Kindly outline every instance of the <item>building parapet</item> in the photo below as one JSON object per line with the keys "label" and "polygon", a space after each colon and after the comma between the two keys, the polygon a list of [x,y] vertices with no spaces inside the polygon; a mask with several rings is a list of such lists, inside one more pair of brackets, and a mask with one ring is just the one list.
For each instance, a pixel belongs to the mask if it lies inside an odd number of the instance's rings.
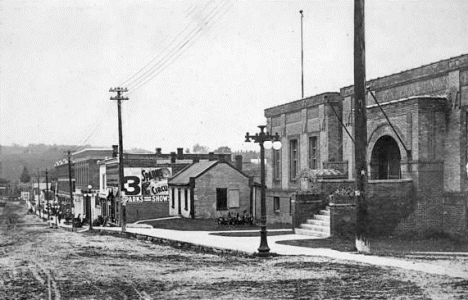
{"label": "building parapet", "polygon": [[269,118],[270,117],[275,116],[286,113],[300,110],[306,108],[310,107],[315,106],[329,102],[330,103],[341,102],[340,94],[336,92],[328,92],[316,95],[277,106],[265,109],[265,117]]}

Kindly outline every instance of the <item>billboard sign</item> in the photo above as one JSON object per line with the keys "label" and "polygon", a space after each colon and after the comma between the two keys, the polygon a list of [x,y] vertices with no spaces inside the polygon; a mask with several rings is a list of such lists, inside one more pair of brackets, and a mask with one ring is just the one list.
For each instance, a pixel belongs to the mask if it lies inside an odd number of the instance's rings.
{"label": "billboard sign", "polygon": [[125,196],[124,201],[129,202],[141,202],[145,201],[160,202],[168,202],[169,200],[168,180],[172,175],[172,169],[167,167],[157,168],[149,168],[143,167],[141,168],[125,168],[124,171],[124,180],[123,178],[124,186],[123,191]]}

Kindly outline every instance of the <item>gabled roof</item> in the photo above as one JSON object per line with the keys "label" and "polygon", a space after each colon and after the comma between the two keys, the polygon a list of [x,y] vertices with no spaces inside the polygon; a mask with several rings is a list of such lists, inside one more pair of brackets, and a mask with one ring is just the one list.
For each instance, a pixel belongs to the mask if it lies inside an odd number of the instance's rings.
{"label": "gabled roof", "polygon": [[171,180],[170,178],[169,184],[174,185],[188,185],[190,182],[190,178],[193,177],[197,177],[199,176],[211,168],[215,165],[218,164],[218,161],[199,161],[201,162],[194,163],[183,170],[177,174]]}

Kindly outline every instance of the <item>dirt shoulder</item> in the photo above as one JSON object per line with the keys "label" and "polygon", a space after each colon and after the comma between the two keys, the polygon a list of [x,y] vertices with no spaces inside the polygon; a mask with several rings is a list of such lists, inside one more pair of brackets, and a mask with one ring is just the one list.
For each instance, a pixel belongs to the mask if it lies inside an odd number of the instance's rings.
{"label": "dirt shoulder", "polygon": [[0,299],[218,299],[375,299],[385,299],[401,297],[412,299],[463,299],[468,297],[467,280],[390,268],[382,268],[359,263],[316,257],[277,257],[266,259],[246,257],[213,255],[181,250],[148,242],[111,236],[71,232],[46,227],[44,223],[38,222],[35,216],[27,215],[21,206],[9,208],[16,209],[23,225],[14,230],[1,229],[0,254]]}

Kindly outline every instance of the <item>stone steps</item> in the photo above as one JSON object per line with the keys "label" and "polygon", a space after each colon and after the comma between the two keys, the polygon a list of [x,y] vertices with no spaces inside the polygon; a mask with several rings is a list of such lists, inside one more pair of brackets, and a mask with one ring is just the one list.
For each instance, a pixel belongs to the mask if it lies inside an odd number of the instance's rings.
{"label": "stone steps", "polygon": [[314,215],[314,219],[307,219],[305,223],[301,224],[300,227],[295,229],[296,234],[313,236],[322,238],[326,238],[331,236],[330,227],[330,211],[327,206],[327,209],[320,211],[318,215]]}

